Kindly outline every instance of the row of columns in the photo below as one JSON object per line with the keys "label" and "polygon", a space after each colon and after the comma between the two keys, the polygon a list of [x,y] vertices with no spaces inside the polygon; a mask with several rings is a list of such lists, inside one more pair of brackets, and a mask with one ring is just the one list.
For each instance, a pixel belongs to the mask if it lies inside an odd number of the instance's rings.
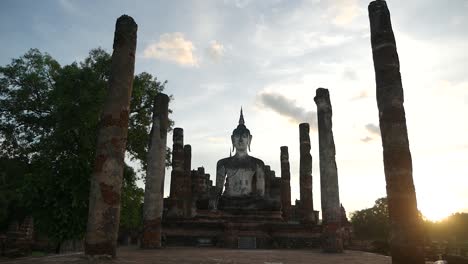
{"label": "row of columns", "polygon": [[[388,9],[385,0],[376,0],[369,4],[369,17],[371,29],[371,41],[375,72],[377,96],[389,209],[391,224],[391,250],[393,263],[424,263],[423,243],[417,210],[415,191],[412,175],[412,163],[408,140],[398,56]],[[85,242],[85,254],[90,255],[108,255],[115,256],[120,213],[120,201],[125,149],[127,138],[129,113],[134,71],[137,30],[137,25],[131,17],[123,15],[116,22],[108,96],[104,104],[98,131],[96,155],[91,180],[88,221]],[[323,249],[328,252],[341,252],[342,246],[339,230],[340,209],[335,151],[331,122],[332,110],[328,90],[319,88],[314,99],[317,105],[319,136],[319,146],[323,226]],[[164,170],[168,123],[167,114],[167,96],[161,94],[156,98],[150,142],[144,212],[144,230],[142,248],[153,248],[161,246],[161,221],[164,180]],[[310,142],[308,135],[309,126],[301,124],[300,133],[301,162],[300,167],[301,195],[301,209],[304,221],[315,220],[308,212],[313,212],[312,193]],[[173,174],[183,174],[181,186],[188,186],[190,165],[185,166],[183,160],[191,158],[191,146],[183,146],[183,133],[174,131],[174,150],[177,157],[173,165]],[[282,204],[287,208],[288,195],[290,199],[288,148],[282,147],[281,152],[282,183],[281,188]],[[188,212],[187,205],[190,201],[179,201],[175,199],[175,212],[182,214]],[[189,191],[183,188],[175,188],[171,198],[188,195]],[[284,213],[288,218],[288,209]]]}

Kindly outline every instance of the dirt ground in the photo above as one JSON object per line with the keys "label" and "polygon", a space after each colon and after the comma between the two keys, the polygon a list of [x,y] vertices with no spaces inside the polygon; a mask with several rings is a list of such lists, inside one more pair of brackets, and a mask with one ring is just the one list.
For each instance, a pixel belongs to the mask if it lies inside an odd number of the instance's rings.
{"label": "dirt ground", "polygon": [[96,263],[123,263],[121,264],[140,263],[148,264],[152,263],[179,264],[185,263],[192,264],[249,264],[253,263],[270,264],[310,263],[319,264],[332,263],[339,264],[343,263],[350,264],[370,263],[375,264],[391,264],[391,259],[385,256],[369,253],[357,251],[346,251],[342,254],[326,254],[322,253],[318,250],[238,250],[211,248],[187,248],[183,247],[173,248],[167,248],[155,250],[142,250],[135,247],[120,247],[117,252],[117,258],[111,260],[95,259],[91,260],[84,256],[83,253],[75,253],[34,258],[10,259],[1,259],[0,263],[31,264],[36,263],[40,264],[45,263],[71,263],[75,264]]}

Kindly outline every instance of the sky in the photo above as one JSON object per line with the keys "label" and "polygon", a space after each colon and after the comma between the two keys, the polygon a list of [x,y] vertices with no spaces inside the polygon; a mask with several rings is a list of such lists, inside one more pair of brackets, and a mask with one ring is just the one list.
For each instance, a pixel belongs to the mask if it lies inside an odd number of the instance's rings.
{"label": "sky", "polygon": [[[280,146],[288,146],[290,154],[292,201],[299,198],[299,123],[310,123],[311,152],[313,159],[313,190],[314,208],[320,211],[320,182],[316,106],[313,99],[317,87],[329,88],[333,112],[333,125],[341,202],[348,213],[373,206],[375,200],[386,195],[381,142],[379,127],[367,8],[369,0],[268,0],[142,1],[2,0],[0,4],[0,65],[6,65],[33,47],[48,53],[63,65],[83,60],[91,49],[101,47],[111,52],[116,19],[123,14],[131,15],[138,25],[138,35],[135,73],[148,72],[162,81],[167,79],[166,92],[174,97],[170,105],[175,126],[184,128],[184,143],[192,145],[192,168],[203,167],[215,180],[217,160],[229,156],[230,136],[238,121],[240,107],[244,110],[245,123],[253,136],[250,154],[262,160],[280,175]],[[426,217],[436,220],[458,211],[468,212],[468,77],[464,65],[468,60],[468,0],[441,1],[437,0],[388,0],[400,60],[409,140],[413,161],[413,175],[419,208]],[[166,173],[166,196],[169,191],[170,175],[170,169]],[[172,146],[172,134],[167,143]]]}

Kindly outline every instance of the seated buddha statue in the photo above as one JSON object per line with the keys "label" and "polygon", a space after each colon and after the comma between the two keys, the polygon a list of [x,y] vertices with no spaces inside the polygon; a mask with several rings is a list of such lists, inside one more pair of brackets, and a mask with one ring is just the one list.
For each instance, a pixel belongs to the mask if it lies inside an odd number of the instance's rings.
{"label": "seated buddha statue", "polygon": [[265,196],[265,173],[264,168],[265,166],[263,161],[249,155],[250,147],[252,136],[245,125],[243,114],[241,109],[238,127],[233,130],[231,137],[232,144],[235,151],[234,155],[217,161],[216,174],[216,196],[215,208],[222,210],[243,210],[247,209],[266,210],[270,210],[274,207],[271,203]]}

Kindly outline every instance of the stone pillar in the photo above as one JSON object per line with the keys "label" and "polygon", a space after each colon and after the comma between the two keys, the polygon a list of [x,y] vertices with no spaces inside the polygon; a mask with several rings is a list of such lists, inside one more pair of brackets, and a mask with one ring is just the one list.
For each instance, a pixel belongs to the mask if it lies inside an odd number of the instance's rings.
{"label": "stone pillar", "polygon": [[191,217],[192,215],[192,191],[191,170],[191,162],[192,152],[191,145],[185,145],[184,148],[184,193],[183,198],[184,216],[187,217]]}
{"label": "stone pillar", "polygon": [[390,240],[392,263],[424,263],[423,239],[421,221],[418,215],[416,196],[412,173],[412,160],[409,145],[405,115],[403,90],[399,68],[399,62],[394,35],[392,29],[389,11],[385,1],[379,0],[370,3],[368,7],[371,33],[371,41],[375,72],[377,101],[379,112],[379,119],[383,150],[384,165],[391,230]]}
{"label": "stone pillar", "polygon": [[309,127],[309,123],[302,123],[299,125],[300,143],[300,202],[301,222],[306,223],[315,223],[314,214],[313,204],[312,189],[312,157],[310,153],[311,145],[310,146]]}
{"label": "stone pillar", "polygon": [[288,148],[287,146],[280,147],[281,175],[281,196],[282,212],[282,216],[285,221],[289,220],[291,216],[291,198],[290,175],[290,168]]}
{"label": "stone pillar", "polygon": [[108,94],[102,110],[97,136],[96,158],[94,164],[94,169],[91,178],[88,221],[85,242],[85,254],[90,255],[109,255],[115,257],[120,214],[120,201],[124,161],[124,156],[127,139],[130,102],[134,73],[137,25],[131,17],[124,15],[117,19],[114,39],[111,69],[108,87]]}
{"label": "stone pillar", "polygon": [[183,128],[174,128],[173,132],[172,167],[171,178],[169,203],[168,217],[184,217],[183,197],[185,169],[184,163],[184,159],[185,153],[184,154],[183,135]]}
{"label": "stone pillar", "polygon": [[330,101],[328,89],[318,88],[314,100],[317,106],[318,124],[319,146],[320,176],[322,215],[322,250],[326,252],[338,253],[343,251],[343,246],[341,234],[341,210],[339,198],[339,194],[337,168],[335,158],[335,147],[332,129],[332,107]]}
{"label": "stone pillar", "polygon": [[265,196],[269,198],[271,186],[271,174],[272,176],[271,166],[267,165],[265,165],[264,169],[265,187]]}
{"label": "stone pillar", "polygon": [[145,191],[143,213],[143,231],[141,243],[141,248],[161,248],[161,223],[163,208],[164,182],[165,174],[166,149],[167,145],[167,133],[169,125],[168,110],[169,97],[165,94],[160,93],[155,98],[153,109],[153,122],[150,134],[149,144],[147,158],[147,165]]}

